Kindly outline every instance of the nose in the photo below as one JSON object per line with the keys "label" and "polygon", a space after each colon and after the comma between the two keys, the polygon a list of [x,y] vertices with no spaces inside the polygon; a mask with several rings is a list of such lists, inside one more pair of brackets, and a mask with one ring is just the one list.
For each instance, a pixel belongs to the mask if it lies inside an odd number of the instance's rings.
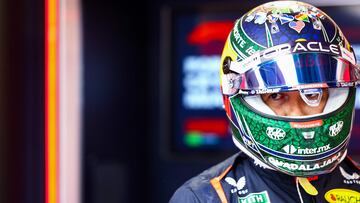
{"label": "nose", "polygon": [[306,116],[312,114],[308,111],[307,110],[308,106],[307,105],[301,98],[300,94],[297,92],[292,92],[287,95],[288,97],[288,102],[283,106],[286,116]]}

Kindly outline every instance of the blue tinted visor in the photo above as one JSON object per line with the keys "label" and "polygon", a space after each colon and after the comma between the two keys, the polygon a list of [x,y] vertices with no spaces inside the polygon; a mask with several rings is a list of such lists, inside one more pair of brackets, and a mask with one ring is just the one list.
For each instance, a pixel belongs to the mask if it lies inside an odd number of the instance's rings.
{"label": "blue tinted visor", "polygon": [[242,79],[240,89],[248,92],[252,94],[262,93],[263,90],[277,89],[279,91],[293,90],[297,89],[327,87],[348,87],[357,85],[359,80],[359,68],[341,57],[322,53],[299,53],[297,54],[289,54],[266,61],[250,69],[244,73],[242,73]]}

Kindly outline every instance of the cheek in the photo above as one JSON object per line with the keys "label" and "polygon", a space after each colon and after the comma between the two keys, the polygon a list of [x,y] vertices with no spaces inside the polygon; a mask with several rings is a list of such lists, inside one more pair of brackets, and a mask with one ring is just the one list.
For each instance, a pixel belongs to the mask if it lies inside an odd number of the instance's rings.
{"label": "cheek", "polygon": [[286,116],[285,110],[284,112],[282,109],[273,109],[273,111],[274,111],[276,115],[281,116]]}
{"label": "cheek", "polygon": [[275,112],[276,115],[281,116],[285,116],[287,115],[287,111],[289,108],[285,102],[285,104],[277,105],[268,106]]}
{"label": "cheek", "polygon": [[326,102],[326,100],[322,100],[319,105],[320,106],[314,107],[312,107],[305,104],[303,107],[304,111],[304,113],[305,111],[307,115],[319,114],[323,112]]}

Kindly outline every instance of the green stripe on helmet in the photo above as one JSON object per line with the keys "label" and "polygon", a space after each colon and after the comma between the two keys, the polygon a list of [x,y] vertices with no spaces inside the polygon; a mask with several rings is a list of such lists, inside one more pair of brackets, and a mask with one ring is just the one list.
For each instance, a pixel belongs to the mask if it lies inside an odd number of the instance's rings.
{"label": "green stripe on helmet", "polygon": [[243,18],[237,20],[233,30],[231,31],[230,36],[230,42],[231,46],[235,52],[239,55],[240,60],[244,60],[246,58],[250,56],[254,53],[258,51],[263,50],[266,48],[259,44],[253,41],[244,31],[241,25]]}

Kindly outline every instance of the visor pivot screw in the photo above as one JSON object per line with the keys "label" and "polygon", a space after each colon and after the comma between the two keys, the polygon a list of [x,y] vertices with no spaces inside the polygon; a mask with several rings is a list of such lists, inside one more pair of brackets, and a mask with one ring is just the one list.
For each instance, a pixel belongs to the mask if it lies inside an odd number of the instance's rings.
{"label": "visor pivot screw", "polygon": [[231,73],[230,67],[231,61],[232,61],[230,57],[226,57],[223,62],[222,69],[223,69],[223,73],[226,74]]}

